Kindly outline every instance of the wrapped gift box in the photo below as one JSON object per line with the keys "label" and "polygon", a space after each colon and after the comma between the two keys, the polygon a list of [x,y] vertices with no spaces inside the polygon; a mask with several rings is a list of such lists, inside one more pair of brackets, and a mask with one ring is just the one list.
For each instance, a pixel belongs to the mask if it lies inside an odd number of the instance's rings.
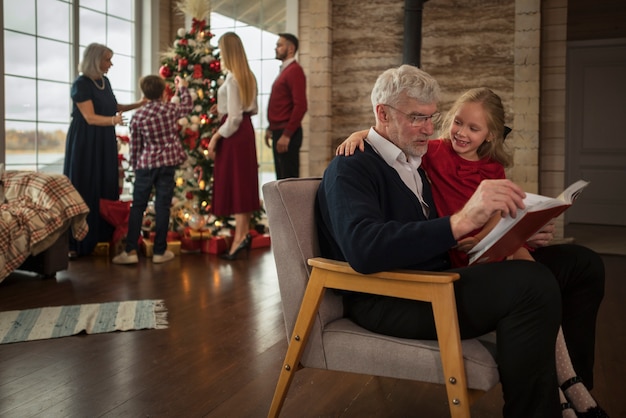
{"label": "wrapped gift box", "polygon": [[[176,241],[180,241],[180,235],[178,232],[172,231],[168,231],[166,240],[168,241],[166,242]],[[148,236],[148,240],[154,241],[156,234],[154,231],[151,231]]]}
{"label": "wrapped gift box", "polygon": [[110,249],[111,247],[109,242],[100,242],[98,243],[97,243],[92,254],[94,256],[103,256],[108,257],[112,254]]}
{"label": "wrapped gift box", "polygon": [[210,254],[220,254],[226,252],[230,247],[232,241],[231,237],[227,236],[213,236],[210,238],[205,240],[201,240],[201,249],[203,253]]}
{"label": "wrapped gift box", "polygon": [[[148,239],[143,239],[141,243],[141,247],[144,255],[147,257],[153,257],[153,248],[154,244],[152,240]],[[172,252],[176,255],[180,255],[181,249],[181,241],[167,241],[167,249]]]}
{"label": "wrapped gift box", "polygon": [[270,235],[268,234],[260,234],[252,237],[252,242],[251,247],[252,249],[268,247],[271,245]]}
{"label": "wrapped gift box", "polygon": [[194,230],[186,226],[180,239],[181,241],[183,251],[194,252],[198,252],[202,250],[202,241],[210,239],[213,236],[209,230]]}
{"label": "wrapped gift box", "polygon": [[200,252],[202,247],[202,241],[200,240],[195,240],[191,238],[186,236],[182,236],[180,240],[181,242],[181,251],[186,252]]}
{"label": "wrapped gift box", "polygon": [[212,234],[209,230],[185,230],[185,231],[184,235],[192,239],[193,240],[205,240],[209,239],[214,236]]}

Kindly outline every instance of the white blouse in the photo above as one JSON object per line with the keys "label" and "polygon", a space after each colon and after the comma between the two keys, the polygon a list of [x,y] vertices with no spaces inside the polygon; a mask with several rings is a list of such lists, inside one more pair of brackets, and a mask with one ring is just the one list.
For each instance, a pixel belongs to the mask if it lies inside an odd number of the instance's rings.
{"label": "white blouse", "polygon": [[243,113],[257,114],[258,108],[256,97],[257,95],[255,90],[254,99],[250,105],[244,107],[241,101],[239,93],[239,87],[237,81],[230,71],[226,76],[224,83],[219,88],[217,94],[217,110],[220,117],[227,115],[226,122],[217,130],[222,137],[226,138],[234,134],[237,130],[243,118]]}

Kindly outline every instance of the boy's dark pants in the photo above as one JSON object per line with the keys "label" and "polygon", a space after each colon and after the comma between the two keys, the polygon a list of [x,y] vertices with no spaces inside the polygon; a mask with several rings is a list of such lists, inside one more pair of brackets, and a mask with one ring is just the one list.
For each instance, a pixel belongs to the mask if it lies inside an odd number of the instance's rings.
{"label": "boy's dark pants", "polygon": [[148,169],[139,169],[135,171],[135,178],[132,204],[129,217],[129,226],[126,247],[127,252],[138,249],[138,241],[140,234],[143,221],[143,216],[154,186],[156,196],[155,201],[155,237],[153,250],[153,254],[158,255],[162,255],[165,251],[167,247],[167,235],[170,217],[170,210],[175,184],[174,179],[176,167],[171,166]]}

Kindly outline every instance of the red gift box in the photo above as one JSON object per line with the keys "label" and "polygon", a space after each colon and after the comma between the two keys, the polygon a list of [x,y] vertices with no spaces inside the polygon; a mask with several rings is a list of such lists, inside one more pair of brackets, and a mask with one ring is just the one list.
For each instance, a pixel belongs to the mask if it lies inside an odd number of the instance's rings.
{"label": "red gift box", "polygon": [[202,245],[202,241],[199,240],[195,240],[189,237],[185,236],[181,236],[180,240],[181,242],[181,250],[188,252],[197,252],[201,251]]}
{"label": "red gift box", "polygon": [[226,252],[230,248],[231,242],[231,237],[217,236],[212,236],[211,238],[199,241],[201,242],[201,252],[208,254],[220,254]]}
{"label": "red gift box", "polygon": [[[181,238],[179,233],[174,231],[168,231],[166,239],[167,242],[180,241],[180,237]],[[156,234],[157,233],[153,231],[149,233],[149,240],[154,241]]]}
{"label": "red gift box", "polygon": [[252,241],[251,246],[252,249],[268,247],[271,245],[270,235],[268,234],[260,234],[252,237]]}
{"label": "red gift box", "polygon": [[202,241],[207,240],[212,236],[210,230],[199,230],[201,231],[194,230],[189,227],[185,227],[182,235],[180,239],[183,250],[191,252],[196,251],[202,251]]}

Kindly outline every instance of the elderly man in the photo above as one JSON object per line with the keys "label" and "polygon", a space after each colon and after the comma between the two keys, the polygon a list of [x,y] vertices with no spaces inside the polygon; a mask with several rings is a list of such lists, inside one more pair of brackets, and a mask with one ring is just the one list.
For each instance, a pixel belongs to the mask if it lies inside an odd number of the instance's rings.
{"label": "elderly man", "polygon": [[[514,215],[523,205],[524,192],[509,180],[484,180],[464,207],[452,216],[438,217],[426,176],[419,167],[433,131],[432,117],[437,111],[439,87],[434,78],[415,67],[404,65],[385,71],[377,80],[371,95],[376,121],[367,138],[364,152],[348,157],[335,157],[325,172],[317,196],[320,247],[324,256],[349,262],[355,270],[365,273],[402,268],[439,271],[450,269],[447,251],[456,245],[459,238],[484,225],[495,212]],[[503,413],[504,417],[554,417],[560,414],[555,358],[555,340],[561,322],[577,370],[590,385],[592,380],[596,314],[603,295],[604,271],[601,259],[594,253],[582,247],[570,245],[539,248],[535,252],[536,262],[518,260],[480,265],[457,269],[462,278],[454,284],[462,338],[473,338],[492,331],[497,333],[497,358],[505,403]],[[348,292],[343,298],[347,315],[358,324],[374,332],[405,338],[434,339],[436,334],[430,303]]]}

